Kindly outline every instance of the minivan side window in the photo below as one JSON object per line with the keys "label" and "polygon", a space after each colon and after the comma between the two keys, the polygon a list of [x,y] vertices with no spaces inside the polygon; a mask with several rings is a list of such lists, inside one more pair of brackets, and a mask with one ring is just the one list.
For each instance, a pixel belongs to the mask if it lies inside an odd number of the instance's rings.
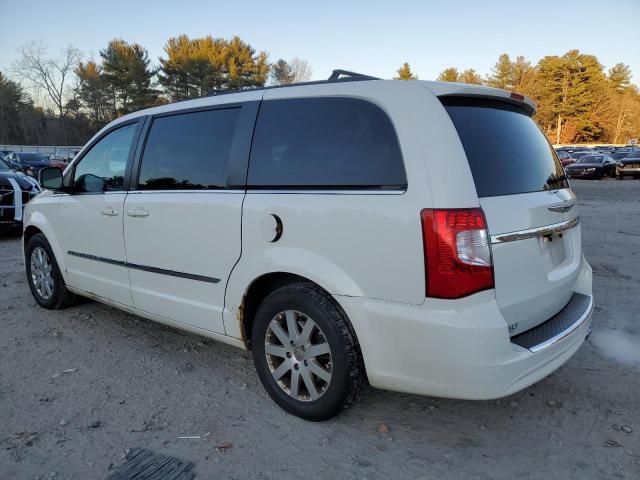
{"label": "minivan side window", "polygon": [[229,159],[240,108],[229,108],[183,113],[155,118],[150,128],[141,162],[138,189],[143,190],[200,190],[225,188],[227,179]]}
{"label": "minivan side window", "polygon": [[124,187],[124,179],[128,158],[136,131],[137,124],[133,123],[119,128],[109,133],[101,139],[81,158],[74,171],[73,191],[84,193],[94,193],[108,191],[122,191]]}
{"label": "minivan side window", "polygon": [[401,151],[393,124],[385,112],[375,104],[361,99],[338,97],[320,97],[263,101],[258,116],[251,153],[247,183],[249,188],[287,188],[362,189],[375,188],[406,189],[407,181]]}

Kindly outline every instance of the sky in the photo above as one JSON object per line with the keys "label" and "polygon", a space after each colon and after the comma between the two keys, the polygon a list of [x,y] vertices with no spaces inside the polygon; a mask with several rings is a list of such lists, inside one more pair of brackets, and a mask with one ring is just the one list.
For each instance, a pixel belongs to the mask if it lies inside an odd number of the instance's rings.
{"label": "sky", "polygon": [[387,78],[392,78],[403,62],[409,62],[412,70],[422,79],[435,79],[440,71],[453,65],[460,69],[473,68],[482,75],[488,74],[500,54],[523,55],[534,64],[545,55],[561,55],[572,48],[593,54],[608,68],[619,62],[630,65],[634,73],[633,82],[640,86],[640,0],[530,0],[526,2],[497,0],[415,1],[392,0],[342,1],[326,0],[311,2],[283,0],[262,1],[138,0],[113,0],[103,1],[81,0],[0,0],[0,72],[11,74],[12,63],[19,57],[18,48],[33,41],[46,43],[52,57],[69,44],[80,48],[86,58],[99,59],[99,51],[106,47],[109,40],[117,37],[146,46],[153,62],[157,64],[167,38],[185,33],[191,37],[210,35],[227,38],[237,34],[259,51],[268,51],[270,61],[300,57],[312,66],[314,80],[327,78],[335,67]]}

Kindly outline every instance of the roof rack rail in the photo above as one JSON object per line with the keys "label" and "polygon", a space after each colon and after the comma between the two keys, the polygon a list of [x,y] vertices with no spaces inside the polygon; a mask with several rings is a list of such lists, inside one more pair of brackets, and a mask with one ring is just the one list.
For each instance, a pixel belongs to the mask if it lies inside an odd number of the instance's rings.
{"label": "roof rack rail", "polygon": [[228,89],[212,90],[204,96],[206,97],[251,91],[276,89],[300,86],[324,84],[338,82],[363,81],[372,80],[381,80],[380,78],[358,73],[340,69],[335,69],[327,80],[321,80],[279,85],[273,85],[262,87],[240,88]]}
{"label": "roof rack rail", "polygon": [[332,82],[334,81],[341,80],[341,76],[347,77],[354,80],[380,80],[380,78],[368,75],[350,71],[339,69],[333,69],[332,73],[328,79],[328,82]]}

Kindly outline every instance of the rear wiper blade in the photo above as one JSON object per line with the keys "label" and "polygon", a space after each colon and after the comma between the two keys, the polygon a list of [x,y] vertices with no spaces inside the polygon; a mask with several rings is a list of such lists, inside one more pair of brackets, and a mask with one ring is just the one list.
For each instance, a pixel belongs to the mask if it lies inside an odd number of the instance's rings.
{"label": "rear wiper blade", "polygon": [[547,182],[547,185],[551,185],[557,182],[565,181],[569,178],[565,175],[563,175],[556,177],[552,177],[548,178]]}

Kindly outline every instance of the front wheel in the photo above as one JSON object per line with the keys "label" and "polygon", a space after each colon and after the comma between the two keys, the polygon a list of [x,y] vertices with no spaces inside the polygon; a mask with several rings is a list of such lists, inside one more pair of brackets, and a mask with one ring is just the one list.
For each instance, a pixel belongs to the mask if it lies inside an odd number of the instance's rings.
{"label": "front wheel", "polygon": [[313,421],[325,420],[348,408],[356,399],[364,384],[365,374],[362,358],[354,331],[346,315],[330,295],[312,284],[298,283],[280,288],[269,295],[260,306],[254,320],[251,337],[253,358],[259,378],[271,398],[286,411],[301,418]]}
{"label": "front wheel", "polygon": [[30,289],[33,296],[37,303],[41,306],[48,309],[60,309],[72,304],[75,296],[67,290],[61,273],[50,245],[46,238],[43,234],[37,234],[29,239],[25,251],[25,259],[27,278]]}

